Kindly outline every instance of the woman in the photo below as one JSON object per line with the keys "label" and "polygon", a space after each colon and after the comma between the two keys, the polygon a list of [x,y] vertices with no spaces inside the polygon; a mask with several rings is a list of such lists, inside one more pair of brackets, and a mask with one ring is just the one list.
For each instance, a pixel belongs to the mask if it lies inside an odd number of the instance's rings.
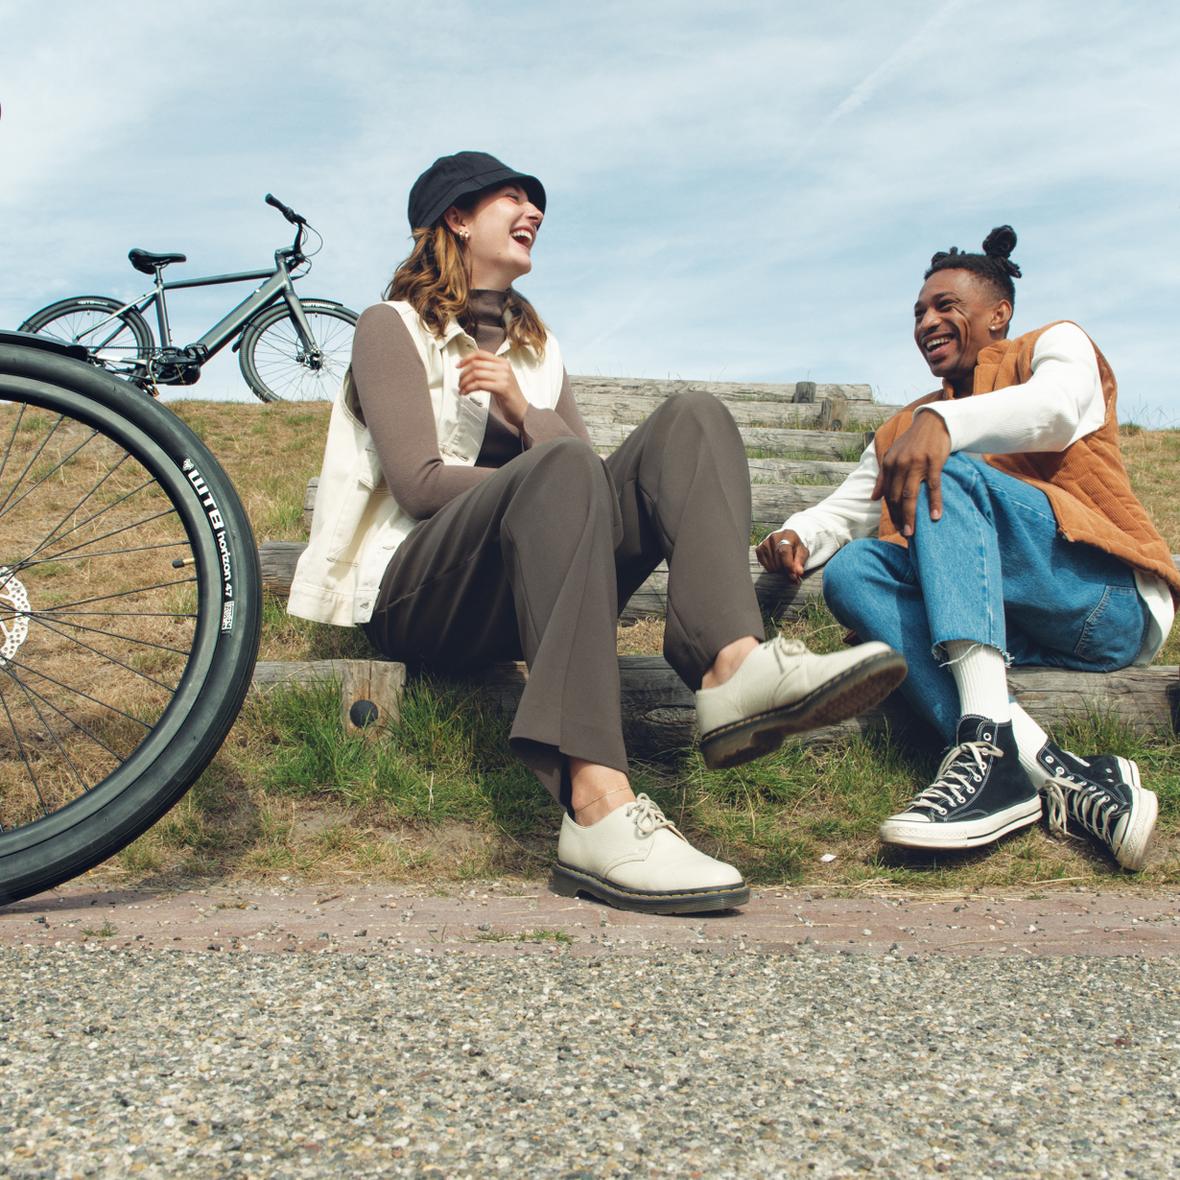
{"label": "woman", "polygon": [[408,201],[414,248],[395,273],[382,304],[366,310],[356,328],[352,365],[332,414],[311,539],[294,578],[289,607],[293,614],[343,625],[360,624],[386,657],[443,670],[523,656],[530,672],[511,730],[510,745],[565,808],[554,883],[568,894],[583,890],[618,906],[663,913],[729,908],[749,898],[740,872],[693,849],[650,800],[631,791],[621,725],[616,623],[619,608],[663,558],[670,564],[665,656],[696,694],[703,753],[710,766],[733,765],[774,749],[785,734],[843,718],[881,699],[904,676],[904,662],[881,643],[821,658],[779,638],[766,644],[748,567],[750,490],[743,444],[726,409],[710,395],[690,394],[670,398],[604,462],[595,454],[573,398],[557,343],[512,283],[529,272],[547,201],[541,182],[481,152],[441,157],[415,181]]}

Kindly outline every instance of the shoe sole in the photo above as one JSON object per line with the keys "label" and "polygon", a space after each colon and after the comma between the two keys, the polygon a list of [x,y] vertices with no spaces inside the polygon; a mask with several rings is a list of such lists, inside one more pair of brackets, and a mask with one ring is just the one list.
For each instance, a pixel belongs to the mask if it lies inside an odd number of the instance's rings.
{"label": "shoe sole", "polygon": [[877,654],[850,668],[792,704],[749,717],[711,731],[701,737],[700,748],[706,767],[720,769],[738,765],[774,752],[788,735],[844,721],[879,704],[905,679],[907,669],[904,657],[893,651]]}
{"label": "shoe sole", "polygon": [[1150,841],[1158,815],[1158,799],[1152,791],[1141,787],[1138,768],[1135,761],[1121,758],[1117,759],[1122,780],[1130,787],[1133,802],[1126,829],[1118,848],[1113,850],[1117,861],[1122,867],[1131,871],[1137,871],[1144,866]]}
{"label": "shoe sole", "polygon": [[935,850],[964,850],[989,844],[1018,829],[1035,824],[1041,817],[1041,802],[1039,794],[1031,800],[1006,809],[986,819],[946,824],[934,822],[920,824],[903,821],[886,820],[880,825],[879,836],[883,843],[918,849]]}
{"label": "shoe sole", "polygon": [[553,869],[550,885],[554,892],[561,896],[574,897],[580,894],[588,894],[619,909],[652,914],[692,914],[731,909],[749,903],[750,891],[744,883],[710,889],[655,892],[631,890],[615,885],[596,875],[558,862]]}

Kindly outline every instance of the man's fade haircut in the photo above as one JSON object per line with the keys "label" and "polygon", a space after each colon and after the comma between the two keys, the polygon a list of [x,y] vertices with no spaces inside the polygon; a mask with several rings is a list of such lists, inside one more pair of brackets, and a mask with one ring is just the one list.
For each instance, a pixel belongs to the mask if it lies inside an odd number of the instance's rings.
{"label": "man's fade haircut", "polygon": [[1009,258],[1017,242],[1017,235],[1011,226],[1003,225],[992,229],[982,243],[982,254],[959,251],[957,247],[935,253],[924,275],[924,280],[940,270],[957,269],[968,270],[988,283],[998,295],[1014,306],[1016,293],[1012,279],[1021,277],[1021,268]]}

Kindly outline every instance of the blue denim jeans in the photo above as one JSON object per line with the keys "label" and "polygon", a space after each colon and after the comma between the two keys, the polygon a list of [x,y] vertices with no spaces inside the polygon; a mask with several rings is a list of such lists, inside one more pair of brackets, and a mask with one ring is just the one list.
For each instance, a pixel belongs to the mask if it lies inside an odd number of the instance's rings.
{"label": "blue denim jeans", "polygon": [[1139,653],[1149,618],[1130,567],[1101,550],[1060,537],[1049,500],[1041,491],[966,454],[952,454],[942,472],[943,516],[931,522],[927,487],[922,484],[913,536],[908,548],[874,539],[853,541],[836,553],[824,571],[824,595],[835,616],[863,639],[884,641],[905,655],[910,669],[903,689],[915,707],[948,741],[953,739],[960,712],[955,681],[945,666],[941,645],[954,640],[972,641],[999,649],[1014,665],[1037,665],[1091,671],[1107,671],[1129,666]]}

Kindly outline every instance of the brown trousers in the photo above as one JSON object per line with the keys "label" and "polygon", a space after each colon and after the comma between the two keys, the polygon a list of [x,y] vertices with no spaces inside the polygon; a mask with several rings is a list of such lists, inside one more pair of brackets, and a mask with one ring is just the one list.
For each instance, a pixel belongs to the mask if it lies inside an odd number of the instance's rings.
{"label": "brown trousers", "polygon": [[455,671],[499,660],[524,658],[530,671],[511,729],[510,744],[559,802],[569,806],[567,760],[572,756],[625,771],[615,624],[621,606],[664,558],[670,568],[664,656],[689,687],[696,689],[720,648],[746,635],[763,636],[762,622],[747,565],[752,502],[743,442],[727,409],[709,394],[688,393],[668,399],[604,461],[576,437],[555,440],[527,450],[418,526],[396,551],[382,582],[377,608],[365,631],[383,655],[415,665]]}

